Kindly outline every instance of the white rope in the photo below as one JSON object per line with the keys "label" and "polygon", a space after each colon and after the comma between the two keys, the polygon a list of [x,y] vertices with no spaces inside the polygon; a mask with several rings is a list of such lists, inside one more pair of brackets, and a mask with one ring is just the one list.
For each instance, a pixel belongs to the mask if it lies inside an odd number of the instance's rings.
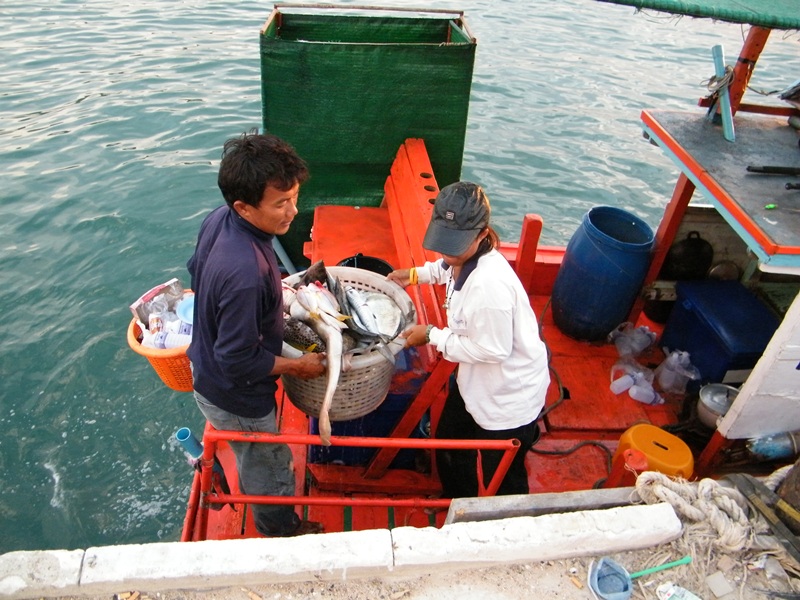
{"label": "white rope", "polygon": [[764,483],[771,491],[776,491],[786,478],[794,465],[790,464],[780,468],[775,471],[764,479]]}
{"label": "white rope", "polygon": [[732,66],[728,65],[725,68],[725,74],[719,78],[715,75],[700,83],[708,88],[708,90],[712,95],[729,86],[733,80],[734,70]]}
{"label": "white rope", "polygon": [[[694,583],[696,588],[704,585],[707,573],[717,570],[721,554],[732,556],[736,567],[728,575],[735,573],[739,585],[739,598],[744,598],[744,591],[753,567],[768,556],[774,556],[788,573],[796,577],[800,576],[798,566],[771,532],[768,522],[758,511],[750,511],[746,499],[736,488],[723,486],[708,478],[694,483],[649,471],[638,475],[635,488],[640,498],[646,503],[669,502],[684,523],[683,535],[669,544],[675,555],[692,555],[693,561],[684,576],[687,585]],[[790,466],[778,470],[765,479],[765,485],[776,490],[789,473]],[[798,587],[791,583],[793,591]]]}
{"label": "white rope", "polygon": [[649,471],[639,475],[636,482],[636,491],[645,503],[669,502],[678,514],[699,525],[709,529],[709,536],[713,538],[713,545],[727,552],[734,552],[750,548],[754,536],[754,532],[745,512],[746,500],[737,490],[723,487],[713,480],[709,479],[701,480],[697,485],[693,485],[682,479],[673,479],[661,473]]}

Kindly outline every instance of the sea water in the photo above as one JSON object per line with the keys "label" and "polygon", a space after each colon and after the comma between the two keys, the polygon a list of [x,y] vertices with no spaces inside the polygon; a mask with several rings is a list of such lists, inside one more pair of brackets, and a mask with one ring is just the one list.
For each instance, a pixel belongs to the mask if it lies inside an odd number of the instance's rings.
{"label": "sea water", "polygon": [[[97,0],[11,0],[0,7],[0,174],[0,260],[3,284],[0,288],[0,429],[0,552],[23,549],[70,548],[179,539],[192,470],[173,434],[184,425],[200,435],[203,423],[190,395],[166,389],[146,361],[127,347],[128,305],[144,291],[175,276],[189,282],[185,268],[203,215],[222,202],[215,181],[223,141],[260,124],[258,31],[272,7],[268,2],[141,0],[126,3]],[[566,244],[588,208],[601,203],[629,210],[655,227],[678,174],[663,153],[642,139],[639,115],[643,107],[690,109],[707,90],[701,83],[713,74],[711,46],[723,43],[731,65],[744,37],[740,26],[671,17],[587,0],[530,3],[522,0],[431,0],[430,8],[463,9],[478,45],[462,177],[483,183],[493,204],[493,220],[504,240],[518,239],[523,212],[544,216],[543,244]],[[787,87],[798,78],[798,35],[773,32],[750,85],[766,92]],[[376,4],[404,6],[404,0],[383,0]],[[774,96],[756,100],[776,103]]]}

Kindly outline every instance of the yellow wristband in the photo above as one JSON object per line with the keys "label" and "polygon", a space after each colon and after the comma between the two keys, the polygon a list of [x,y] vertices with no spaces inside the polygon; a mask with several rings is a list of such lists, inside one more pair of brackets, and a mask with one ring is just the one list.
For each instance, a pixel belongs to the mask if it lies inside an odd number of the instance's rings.
{"label": "yellow wristband", "polygon": [[417,271],[415,267],[412,267],[409,271],[409,284],[412,285],[416,285],[418,282],[418,275]]}

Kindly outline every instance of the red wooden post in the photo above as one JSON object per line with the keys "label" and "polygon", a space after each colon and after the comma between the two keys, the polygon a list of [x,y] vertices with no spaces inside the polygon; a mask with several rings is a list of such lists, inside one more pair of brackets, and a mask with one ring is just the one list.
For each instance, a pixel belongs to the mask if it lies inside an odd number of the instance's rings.
{"label": "red wooden post", "polygon": [[604,488],[623,487],[635,485],[635,475],[648,469],[648,460],[646,455],[641,451],[634,448],[629,448],[616,456],[612,464],[611,472],[602,486]]}
{"label": "red wooden post", "polygon": [[716,466],[722,462],[723,458],[723,452],[733,444],[733,440],[726,439],[719,431],[715,431],[708,443],[698,458],[695,464],[695,478],[701,479],[710,475]]}
{"label": "red wooden post", "polygon": [[531,214],[526,214],[524,218],[518,247],[515,262],[515,270],[526,292],[530,295],[532,292],[532,287],[537,247],[543,226],[543,220],[539,215]]}

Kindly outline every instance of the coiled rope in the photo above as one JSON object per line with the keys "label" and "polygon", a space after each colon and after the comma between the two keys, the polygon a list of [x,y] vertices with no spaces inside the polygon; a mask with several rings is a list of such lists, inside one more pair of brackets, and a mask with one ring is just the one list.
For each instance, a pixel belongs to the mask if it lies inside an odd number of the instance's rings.
{"label": "coiled rope", "polygon": [[680,516],[701,526],[707,526],[715,533],[713,545],[727,552],[734,552],[750,548],[755,533],[745,511],[746,500],[742,494],[734,489],[725,487],[710,479],[703,479],[694,486],[681,479],[673,479],[661,473],[648,471],[639,475],[635,486],[637,492],[644,502],[651,504],[658,502],[669,502]]}
{"label": "coiled rope", "polygon": [[732,66],[726,64],[725,68],[725,72],[723,76],[719,77],[715,75],[700,83],[705,86],[712,95],[716,94],[721,90],[729,86],[733,80],[734,74],[734,70]]}

